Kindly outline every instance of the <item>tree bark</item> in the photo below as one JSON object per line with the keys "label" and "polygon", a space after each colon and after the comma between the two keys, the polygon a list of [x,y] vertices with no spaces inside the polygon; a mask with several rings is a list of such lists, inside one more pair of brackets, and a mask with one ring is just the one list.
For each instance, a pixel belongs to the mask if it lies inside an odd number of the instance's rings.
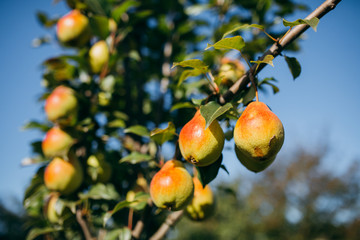
{"label": "tree bark", "polygon": [[[259,60],[263,60],[266,55],[272,55],[275,59],[282,51],[282,50],[296,39],[310,27],[306,24],[302,24],[294,27],[282,40],[279,44],[279,42],[274,43],[269,50],[266,51]],[[256,69],[258,74],[267,64],[260,64],[257,68],[257,64],[254,64],[239,80],[232,85],[228,91],[219,97],[220,104],[224,104],[232,100],[233,97],[242,90],[246,88],[247,85],[250,81],[250,73],[254,73]],[[329,12],[334,9],[341,0],[327,0],[321,4],[318,8],[308,15],[305,19],[310,19],[314,17],[321,18]]]}

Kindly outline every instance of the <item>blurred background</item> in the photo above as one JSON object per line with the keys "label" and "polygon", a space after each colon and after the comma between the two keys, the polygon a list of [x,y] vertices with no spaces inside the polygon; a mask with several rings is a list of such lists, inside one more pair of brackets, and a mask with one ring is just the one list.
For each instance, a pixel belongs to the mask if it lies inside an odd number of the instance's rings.
{"label": "blurred background", "polygon": [[[233,227],[226,225],[227,221],[242,221],[244,216],[251,216],[251,221],[247,221],[247,229],[271,227],[280,231],[290,230],[299,223],[308,232],[314,224],[319,227],[311,232],[334,229],[334,239],[342,235],[336,226],[342,226],[344,233],[349,231],[348,239],[356,239],[359,224],[359,172],[356,166],[360,161],[360,96],[358,92],[360,83],[356,66],[360,50],[359,42],[360,30],[356,24],[360,7],[360,1],[348,0],[340,3],[337,8],[320,20],[317,33],[309,28],[300,44],[302,50],[289,56],[298,58],[303,70],[300,76],[294,82],[283,58],[277,58],[274,62],[275,68],[268,66],[260,73],[261,77],[272,76],[279,80],[280,92],[275,95],[271,93],[260,95],[261,100],[267,103],[283,122],[286,134],[285,142],[277,160],[263,175],[250,173],[238,163],[233,152],[229,151],[224,154],[224,162],[230,174],[220,171],[220,178],[212,183],[223,197],[218,200],[229,203],[220,207],[217,224],[211,223],[200,226],[195,225],[188,231],[194,235],[183,236],[181,229],[190,226],[188,222],[182,221],[173,236],[180,239],[196,239],[197,227],[205,228],[209,235],[206,239],[234,239]],[[13,224],[21,223],[22,209],[22,200],[24,192],[37,167],[21,167],[21,160],[31,155],[30,141],[44,137],[38,131],[21,131],[22,126],[29,120],[41,120],[45,118],[42,102],[36,101],[42,92],[41,79],[41,64],[45,59],[58,54],[64,50],[55,44],[50,44],[34,49],[34,39],[41,36],[54,37],[54,32],[41,27],[36,18],[36,11],[43,11],[54,17],[64,15],[68,10],[61,1],[57,4],[44,0],[30,1],[0,1],[0,74],[0,111],[2,115],[0,149],[2,156],[0,160],[0,216],[13,216]],[[304,1],[311,9],[295,15],[290,21],[304,17],[322,3],[322,0]],[[276,202],[260,203],[253,199],[265,198],[273,195]],[[239,209],[238,217],[231,215],[233,208]],[[0,232],[9,227],[0,223]],[[232,148],[234,142],[228,142],[227,146]],[[224,195],[221,190],[230,194]],[[212,230],[207,226],[213,226]]]}

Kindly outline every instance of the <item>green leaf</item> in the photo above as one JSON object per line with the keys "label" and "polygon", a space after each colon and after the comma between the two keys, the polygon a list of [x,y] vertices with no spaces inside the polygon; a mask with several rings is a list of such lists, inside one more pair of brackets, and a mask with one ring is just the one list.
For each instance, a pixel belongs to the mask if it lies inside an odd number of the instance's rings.
{"label": "green leaf", "polygon": [[48,124],[44,124],[37,121],[31,121],[27,123],[22,127],[22,130],[33,129],[38,129],[44,132],[46,132],[51,128]]}
{"label": "green leaf", "polygon": [[212,47],[213,47],[216,49],[234,49],[240,51],[245,45],[245,43],[242,37],[240,36],[237,36],[229,38],[224,38],[212,45],[210,44],[209,43],[205,49],[206,50]]}
{"label": "green leaf", "polygon": [[292,22],[286,21],[288,20],[283,19],[283,24],[284,26],[288,26],[292,27],[297,25],[306,24],[310,26],[316,33],[317,29],[317,26],[319,22],[319,19],[316,17],[314,17],[310,19],[298,19]]}
{"label": "green leaf", "polygon": [[120,119],[116,119],[112,121],[107,124],[108,127],[113,128],[124,128],[126,125],[124,120]]}
{"label": "green leaf", "polygon": [[202,99],[198,99],[192,98],[191,100],[194,105],[199,106],[203,103],[202,102],[207,98]]}
{"label": "green leaf", "polygon": [[122,15],[126,12],[132,7],[136,7],[140,5],[140,3],[134,0],[127,0],[129,1],[125,1],[115,8],[114,9],[112,12],[112,16],[116,22],[119,22],[121,18]]}
{"label": "green leaf", "polygon": [[39,10],[36,14],[38,21],[45,27],[49,28],[56,24],[58,20],[59,19],[49,19],[46,13],[40,11]]}
{"label": "green leaf", "polygon": [[225,113],[230,109],[232,108],[232,104],[230,103],[228,103],[222,106],[215,102],[216,101],[212,101],[208,103],[207,104],[200,107],[200,112],[201,114],[204,118],[206,122],[205,129],[208,128],[213,121]]}
{"label": "green leaf", "polygon": [[85,3],[88,8],[93,12],[97,14],[105,16],[106,15],[105,11],[102,6],[101,3],[103,1],[93,0],[84,0]]}
{"label": "green leaf", "polygon": [[130,154],[125,157],[124,157],[121,159],[120,159],[119,163],[123,163],[126,162],[131,164],[135,164],[143,162],[146,162],[151,160],[154,158],[151,156],[146,154],[142,154],[138,152],[131,152]]}
{"label": "green leaf", "polygon": [[250,87],[246,90],[245,91],[242,98],[239,101],[239,103],[243,103],[243,105],[246,105],[254,99],[256,95],[255,88],[252,86]]}
{"label": "green leaf", "polygon": [[174,62],[172,68],[177,67],[175,66],[187,67],[191,67],[191,68],[199,70],[201,73],[206,74],[208,70],[208,66],[201,60],[197,59],[189,59],[191,60],[186,60],[179,62]]}
{"label": "green leaf", "polygon": [[229,35],[239,30],[251,28],[257,28],[261,30],[265,29],[264,28],[263,26],[256,24],[245,24],[237,26],[236,27],[226,32],[222,37],[223,38],[224,38]]}
{"label": "green leaf", "polygon": [[262,63],[272,65],[270,66],[274,67],[272,60],[275,58],[271,55],[266,55],[263,60],[251,61],[249,62],[254,63],[260,64]]}
{"label": "green leaf", "polygon": [[98,36],[102,39],[106,39],[109,34],[109,22],[107,17],[98,15],[97,15],[90,17],[90,23],[92,30],[94,33],[94,34]]}
{"label": "green leaf", "polygon": [[130,240],[131,238],[131,232],[129,228],[125,227],[122,228],[109,231],[108,230],[104,239],[105,240]]}
{"label": "green leaf", "polygon": [[31,229],[31,230],[28,234],[26,238],[26,240],[32,240],[38,237],[39,236],[49,233],[53,232],[62,231],[63,229],[59,227],[55,228],[49,227],[45,227],[47,228],[35,228]]}
{"label": "green leaf", "polygon": [[116,200],[120,198],[120,197],[115,188],[113,184],[108,184],[98,183],[98,184],[91,186],[90,190],[86,193],[85,194],[81,193],[79,195],[80,199],[93,199],[97,200],[101,199],[110,200]]}
{"label": "green leaf", "polygon": [[149,137],[150,135],[150,134],[147,128],[141,125],[135,125],[125,129],[124,132],[126,133],[130,133],[140,136],[145,137]]}
{"label": "green leaf", "polygon": [[187,102],[182,102],[178,103],[172,106],[170,110],[170,112],[174,111],[178,109],[187,108],[195,108],[195,105],[193,103]]}
{"label": "green leaf", "polygon": [[220,168],[224,170],[229,176],[230,174],[225,165],[221,164]]}
{"label": "green leaf", "polygon": [[197,178],[198,177],[204,187],[214,179],[215,179],[222,164],[222,158],[223,160],[222,154],[219,159],[217,161],[210,165],[205,167],[196,167],[198,172]]}
{"label": "green leaf", "polygon": [[29,166],[34,164],[43,163],[47,161],[47,159],[46,159],[42,156],[41,155],[37,155],[37,156],[29,158],[26,158],[22,159],[21,164],[21,166]]}
{"label": "green leaf", "polygon": [[165,142],[172,140],[176,134],[176,130],[174,124],[171,122],[169,122],[167,128],[163,129],[161,129],[157,128],[151,131],[150,136],[153,141],[160,145],[161,145]]}
{"label": "green leaf", "polygon": [[181,75],[178,82],[177,86],[180,86],[182,82],[186,80],[186,79],[190,77],[194,77],[198,76],[203,73],[203,72],[198,69],[192,69],[190,70],[184,70]]}
{"label": "green leaf", "polygon": [[294,80],[300,75],[301,71],[301,66],[297,59],[294,57],[289,57],[285,56],[285,59],[292,75],[293,76],[293,80]]}

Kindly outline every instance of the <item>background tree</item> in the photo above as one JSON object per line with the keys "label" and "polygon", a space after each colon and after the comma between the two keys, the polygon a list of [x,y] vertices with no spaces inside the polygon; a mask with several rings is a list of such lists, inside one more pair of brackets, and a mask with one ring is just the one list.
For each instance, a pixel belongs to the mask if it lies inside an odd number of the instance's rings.
{"label": "background tree", "polygon": [[[194,112],[192,108],[215,100],[232,85],[221,80],[237,80],[241,75],[227,79],[220,67],[227,64],[227,69],[244,75],[244,65],[265,51],[274,41],[279,44],[278,36],[283,36],[287,29],[276,31],[277,17],[285,17],[307,7],[288,1],[210,1],[205,3],[201,1],[178,2],[158,1],[73,1],[66,2],[73,11],[66,16],[81,20],[81,25],[70,31],[62,30],[61,25],[69,22],[49,18],[43,13],[38,13],[39,20],[46,27],[53,27],[57,23],[58,43],[64,47],[64,54],[45,60],[43,80],[45,91],[40,100],[46,100],[45,109],[48,121],[29,123],[25,128],[37,128],[46,132],[59,128],[70,136],[67,140],[54,154],[46,149],[45,139],[33,142],[34,156],[24,164],[41,164],[25,194],[24,207],[32,218],[33,229],[27,237],[31,239],[43,234],[50,238],[89,239],[95,236],[100,239],[122,238],[127,240],[132,234],[134,238],[149,239],[166,219],[171,220],[172,215],[165,211],[156,210],[149,198],[149,182],[167,158],[181,158],[176,145],[176,136],[184,124],[189,121]],[[228,113],[221,117],[223,128],[232,132],[238,105],[244,106],[255,97],[255,89],[248,86],[239,91],[232,105],[221,106],[217,104],[215,108]],[[241,30],[246,30],[246,48],[241,47],[241,62],[222,62],[224,56],[240,58],[239,54],[218,49],[216,42],[222,39],[223,35],[234,34]],[[191,69],[169,71],[173,62],[186,67],[182,60],[192,58],[201,58],[211,72],[203,74],[196,65],[190,64]],[[198,168],[203,185],[209,182],[215,177],[220,166],[226,170],[219,158],[214,170]],[[275,78],[253,79],[260,89],[268,84],[276,94]],[[299,65],[294,58],[286,58],[294,77],[299,75]],[[68,169],[65,175],[51,172],[55,163]],[[94,47],[106,40],[106,46],[101,48],[104,53],[97,55]],[[214,43],[215,50],[203,52],[206,43]],[[297,44],[292,42],[287,49],[298,50]],[[257,23],[243,29],[238,24]],[[285,23],[291,27],[304,22]],[[272,61],[262,59],[256,63],[269,63]],[[66,102],[59,107],[57,99]],[[71,34],[78,33],[76,38]]]}

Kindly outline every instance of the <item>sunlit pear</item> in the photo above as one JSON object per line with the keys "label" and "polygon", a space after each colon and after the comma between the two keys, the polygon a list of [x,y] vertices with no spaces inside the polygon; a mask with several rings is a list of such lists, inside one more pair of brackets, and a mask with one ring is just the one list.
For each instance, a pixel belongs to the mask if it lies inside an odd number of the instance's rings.
{"label": "sunlit pear", "polygon": [[92,181],[97,182],[105,183],[109,181],[111,177],[112,173],[112,169],[110,164],[106,161],[104,155],[100,153],[92,155],[87,159],[87,164],[88,166],[87,171],[90,176],[92,180]]}
{"label": "sunlit pear", "polygon": [[46,133],[44,140],[42,142],[42,148],[43,152],[46,157],[52,157],[59,156],[61,157],[67,154],[70,148],[73,144],[74,140],[69,134],[64,131],[59,127],[56,126],[52,128]]}
{"label": "sunlit pear", "polygon": [[190,204],[186,207],[185,212],[188,217],[193,220],[200,221],[205,219],[213,215],[215,209],[215,205],[214,196],[212,191],[209,185],[203,186],[200,181],[197,177],[193,177],[194,187],[194,196]]}
{"label": "sunlit pear", "polygon": [[85,44],[89,41],[91,35],[90,32],[89,22],[88,18],[79,11],[75,9],[71,11],[67,14],[61,18],[60,18],[58,22],[56,31],[58,39],[62,43],[68,46],[81,46]]}
{"label": "sunlit pear", "polygon": [[216,119],[211,123],[209,127],[205,129],[206,124],[205,120],[198,110],[194,116],[181,130],[179,136],[179,145],[182,156],[189,162],[197,166],[207,166],[215,162],[220,156],[224,146],[225,137],[222,129]]}
{"label": "sunlit pear", "polygon": [[67,161],[62,158],[57,157],[52,160],[45,169],[44,176],[44,181],[45,185],[49,190],[56,191],[62,194],[67,195],[72,193],[79,188],[83,181],[83,169],[76,157],[72,158]]}
{"label": "sunlit pear", "polygon": [[243,165],[253,172],[259,172],[263,170],[273,162],[281,148],[284,141],[284,129],[282,124],[278,117],[262,102],[251,102],[246,108],[236,123],[234,130],[234,137],[236,152],[237,156]]}
{"label": "sunlit pear", "polygon": [[109,58],[109,49],[107,43],[103,40],[96,42],[90,49],[89,54],[89,61],[91,69],[93,73],[98,73],[103,69],[104,65],[108,62]]}
{"label": "sunlit pear", "polygon": [[78,103],[74,90],[68,87],[62,85],[55,88],[47,98],[45,104],[45,111],[47,116],[49,120],[53,122],[57,122],[63,125],[72,125],[76,122],[77,118]]}
{"label": "sunlit pear", "polygon": [[192,178],[183,165],[180,161],[176,160],[168,160],[163,166],[160,171],[156,173],[152,180],[150,184],[150,192],[151,198],[155,205],[160,208],[165,208],[174,211],[179,210],[185,207],[191,200],[193,196],[194,190],[194,186]]}

